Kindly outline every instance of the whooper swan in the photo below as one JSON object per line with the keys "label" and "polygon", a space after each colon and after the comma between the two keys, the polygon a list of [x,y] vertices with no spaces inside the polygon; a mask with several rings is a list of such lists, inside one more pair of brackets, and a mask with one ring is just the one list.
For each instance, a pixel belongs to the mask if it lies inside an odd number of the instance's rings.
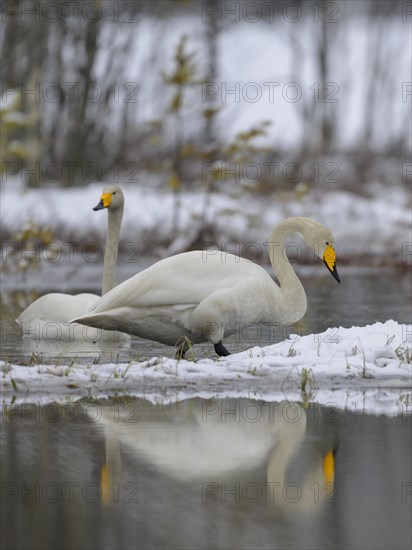
{"label": "whooper swan", "polygon": [[172,346],[180,346],[180,357],[187,351],[187,339],[194,344],[207,341],[213,342],[216,353],[221,356],[230,355],[222,343],[222,337],[240,332],[251,323],[294,323],[301,319],[307,308],[306,294],[285,253],[284,243],[287,236],[296,232],[302,234],[309,246],[323,261],[336,280],[340,282],[336,267],[336,256],[331,232],[321,224],[306,218],[296,217],[284,220],[272,231],[269,241],[269,254],[271,263],[279,284],[272,279],[265,269],[246,259],[217,251],[191,251],[164,259],[122,283],[109,292],[93,305],[89,312],[72,320],[75,322],[97,328],[117,330]]}
{"label": "whooper swan", "polygon": [[[70,321],[75,317],[84,314],[101,297],[95,294],[85,293],[74,295],[62,293],[49,293],[37,299],[24,310],[16,320],[25,335],[36,339],[47,338],[47,327],[52,323],[58,323],[59,335],[62,340],[68,340],[82,338],[84,328],[77,325],[70,325]],[[105,248],[102,291],[103,295],[115,286],[115,278],[117,251],[124,205],[124,196],[121,188],[115,185],[108,185],[103,190],[100,201],[97,206],[92,209],[96,211],[107,207],[108,213],[108,228]],[[114,337],[113,333],[102,333],[103,340]]]}

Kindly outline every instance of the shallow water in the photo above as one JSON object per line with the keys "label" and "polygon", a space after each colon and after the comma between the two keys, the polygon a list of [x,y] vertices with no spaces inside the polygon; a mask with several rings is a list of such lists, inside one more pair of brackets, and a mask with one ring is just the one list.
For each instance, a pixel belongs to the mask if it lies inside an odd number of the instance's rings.
{"label": "shallow water", "polygon": [[[408,272],[380,268],[372,269],[341,268],[340,273],[342,282],[339,286],[332,277],[318,266],[300,269],[299,275],[307,293],[308,311],[302,320],[289,326],[267,325],[251,325],[238,334],[227,338],[225,345],[231,353],[242,351],[252,346],[266,346],[280,341],[292,334],[302,335],[321,332],[330,327],[342,327],[360,326],[390,319],[406,323],[411,322],[411,282]],[[99,293],[99,289],[89,285],[80,287],[77,279],[68,278],[65,283],[44,288],[37,294],[30,287],[36,283],[36,276],[24,286],[19,279],[2,287],[2,308],[1,339],[2,343],[1,358],[14,362],[28,363],[33,360],[33,352],[35,362],[61,362],[67,359],[114,361],[142,360],[159,355],[174,356],[175,350],[167,346],[133,337],[126,345],[110,344],[101,341],[95,330],[86,327],[86,342],[59,342],[52,329],[48,341],[44,340],[39,333],[33,338],[22,336],[18,326],[14,322],[14,317],[36,297],[47,292],[62,291],[70,293],[89,292]],[[207,343],[194,346],[193,352],[195,357],[216,357],[212,346]],[[89,269],[84,274],[85,281],[93,279],[93,270]],[[45,274],[38,274],[39,279],[44,282]],[[131,274],[125,271],[120,280]]]}
{"label": "shallow water", "polygon": [[367,549],[410,548],[412,487],[410,474],[411,454],[411,416],[376,416],[311,406],[305,410],[298,404],[240,400],[208,401],[194,399],[166,406],[153,405],[144,400],[124,399],[41,407],[35,404],[3,407],[1,438],[2,448],[2,516],[1,544],[6,550],[65,549],[227,549],[237,548],[292,549],[304,548],[329,549],[363,548]]}

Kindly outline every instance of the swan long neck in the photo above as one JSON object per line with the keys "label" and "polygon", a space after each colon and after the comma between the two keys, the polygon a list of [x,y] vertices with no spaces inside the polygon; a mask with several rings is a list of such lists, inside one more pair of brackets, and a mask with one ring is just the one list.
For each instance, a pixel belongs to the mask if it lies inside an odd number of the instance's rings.
{"label": "swan long neck", "polygon": [[105,249],[102,288],[102,296],[114,287],[116,283],[116,264],[118,257],[118,246],[120,235],[120,231],[123,214],[123,206],[114,210],[108,210],[108,229]]}
{"label": "swan long neck", "polygon": [[269,256],[274,272],[279,282],[282,295],[284,299],[283,304],[278,304],[284,311],[284,322],[288,322],[292,323],[298,321],[305,314],[307,306],[306,294],[302,285],[293,268],[290,263],[286,253],[285,240],[292,233],[297,232],[303,234],[305,223],[305,218],[293,218],[281,222],[271,233],[268,244]]}

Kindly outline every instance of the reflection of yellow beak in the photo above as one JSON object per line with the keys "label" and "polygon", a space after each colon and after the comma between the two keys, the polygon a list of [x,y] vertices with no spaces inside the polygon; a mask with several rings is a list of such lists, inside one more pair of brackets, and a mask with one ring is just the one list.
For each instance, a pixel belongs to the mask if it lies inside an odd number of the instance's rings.
{"label": "reflection of yellow beak", "polygon": [[328,453],[323,456],[323,471],[324,479],[325,483],[333,483],[334,481],[334,469],[335,469],[334,465],[335,461],[334,454],[333,450],[330,450]]}
{"label": "reflection of yellow beak", "polygon": [[102,502],[106,504],[107,503],[109,502],[110,498],[110,476],[109,469],[107,465],[108,464],[103,464],[101,468],[100,475],[100,482],[102,498]]}

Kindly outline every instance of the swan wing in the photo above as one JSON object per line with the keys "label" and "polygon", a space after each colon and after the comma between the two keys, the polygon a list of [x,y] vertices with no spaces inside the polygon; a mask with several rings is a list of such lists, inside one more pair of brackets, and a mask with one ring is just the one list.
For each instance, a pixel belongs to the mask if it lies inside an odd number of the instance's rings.
{"label": "swan wing", "polygon": [[221,326],[238,323],[253,322],[258,318],[262,310],[260,303],[267,293],[261,290],[274,282],[264,269],[249,261],[233,255],[220,253],[206,257],[202,251],[193,251],[164,259],[116,287],[105,295],[86,314],[72,320],[79,323],[108,330],[119,330],[167,343],[171,341],[175,342],[179,335],[185,334],[194,340],[196,335],[204,342],[204,328],[206,323],[217,323]]}
{"label": "swan wing", "polygon": [[268,276],[263,268],[249,261],[227,253],[222,262],[220,254],[205,258],[203,251],[194,251],[177,255],[160,261],[114,288],[93,305],[89,312],[98,313],[124,307],[137,308],[146,308],[170,306],[177,311],[196,306],[217,290],[230,289],[253,275],[263,274]]}
{"label": "swan wing", "polygon": [[89,293],[82,293],[74,295],[74,297],[82,300],[83,302],[88,304],[88,308],[92,307],[101,296],[95,294]]}

